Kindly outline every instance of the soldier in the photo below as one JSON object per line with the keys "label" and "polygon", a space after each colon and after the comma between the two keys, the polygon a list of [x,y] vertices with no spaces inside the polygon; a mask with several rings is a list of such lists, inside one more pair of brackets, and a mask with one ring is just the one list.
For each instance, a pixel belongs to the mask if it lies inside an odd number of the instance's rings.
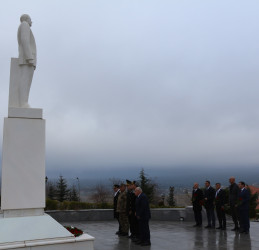
{"label": "soldier", "polygon": [[119,214],[119,221],[121,228],[121,232],[117,235],[122,236],[128,236],[129,226],[128,218],[127,213],[127,200],[126,185],[122,183],[120,186],[120,190],[121,192],[118,198],[117,205],[117,211]]}
{"label": "soldier", "polygon": [[137,238],[137,230],[138,224],[137,219],[135,214],[136,210],[135,205],[136,197],[134,191],[136,187],[135,182],[135,181],[132,182],[128,180],[126,180],[128,185],[127,200],[127,211],[130,227],[130,231],[131,235],[128,237],[131,238],[133,240]]}
{"label": "soldier", "polygon": [[121,232],[121,228],[119,220],[119,213],[117,211],[117,205],[118,199],[120,192],[119,185],[115,184],[113,188],[114,190],[114,218],[118,220],[119,226],[119,230],[115,233],[118,234]]}

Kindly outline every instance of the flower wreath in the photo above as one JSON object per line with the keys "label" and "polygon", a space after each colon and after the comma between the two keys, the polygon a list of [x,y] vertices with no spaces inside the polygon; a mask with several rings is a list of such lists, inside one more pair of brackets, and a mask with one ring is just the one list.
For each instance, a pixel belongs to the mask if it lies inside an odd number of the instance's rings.
{"label": "flower wreath", "polygon": [[69,226],[64,226],[66,229],[76,237],[77,237],[83,234],[83,231],[82,230],[75,227]]}

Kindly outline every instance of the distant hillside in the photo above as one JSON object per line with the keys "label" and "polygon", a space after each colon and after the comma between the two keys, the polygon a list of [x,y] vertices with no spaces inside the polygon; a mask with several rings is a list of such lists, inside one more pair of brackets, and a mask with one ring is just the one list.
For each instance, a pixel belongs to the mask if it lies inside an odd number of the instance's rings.
{"label": "distant hillside", "polygon": [[[144,168],[145,172],[149,178],[153,179],[161,188],[166,188],[170,186],[181,187],[192,187],[194,182],[199,182],[202,187],[206,179],[210,180],[213,186],[215,182],[221,182],[223,186],[229,186],[228,180],[230,176],[235,176],[237,182],[241,180],[251,185],[258,185],[259,179],[259,167],[249,168],[244,167],[242,168],[223,168],[209,167],[205,169],[197,167],[183,167],[181,168],[168,169],[156,168]],[[57,179],[61,173],[69,182],[77,184],[76,177],[79,177],[81,187],[88,186],[93,186],[99,183],[106,185],[111,185],[111,179],[116,179],[125,181],[126,179],[133,180],[138,180],[139,174],[141,168],[130,168],[114,169],[111,168],[107,169],[87,169],[74,171],[73,169],[60,172],[50,171],[47,170],[47,175],[49,179]]]}

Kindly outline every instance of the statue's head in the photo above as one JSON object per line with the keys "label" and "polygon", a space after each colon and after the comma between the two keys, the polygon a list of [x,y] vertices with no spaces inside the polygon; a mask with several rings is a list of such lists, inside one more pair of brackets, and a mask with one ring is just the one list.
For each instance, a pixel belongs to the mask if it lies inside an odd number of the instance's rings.
{"label": "statue's head", "polygon": [[20,17],[20,20],[21,22],[26,21],[31,27],[32,23],[30,16],[28,14],[24,14]]}

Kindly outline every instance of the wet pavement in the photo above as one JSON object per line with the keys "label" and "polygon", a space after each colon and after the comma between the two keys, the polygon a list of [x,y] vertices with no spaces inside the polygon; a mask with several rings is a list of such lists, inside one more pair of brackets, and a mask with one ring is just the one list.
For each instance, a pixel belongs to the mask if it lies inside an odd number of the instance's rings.
{"label": "wet pavement", "polygon": [[[215,229],[195,228],[193,226],[193,222],[176,222],[154,221],[150,221],[151,241],[151,246],[147,246],[143,247],[135,244],[129,239],[126,237],[119,237],[114,233],[118,230],[118,225],[116,221],[102,221],[98,222],[82,222],[68,223],[71,225],[81,229],[85,232],[95,237],[94,250],[138,250],[142,249],[155,250],[170,250],[174,249],[185,250],[239,250],[259,250],[259,222],[251,222],[250,234],[241,234],[231,231],[234,225],[228,222],[227,230],[225,231]],[[67,225],[67,223],[63,223],[62,224]]]}

